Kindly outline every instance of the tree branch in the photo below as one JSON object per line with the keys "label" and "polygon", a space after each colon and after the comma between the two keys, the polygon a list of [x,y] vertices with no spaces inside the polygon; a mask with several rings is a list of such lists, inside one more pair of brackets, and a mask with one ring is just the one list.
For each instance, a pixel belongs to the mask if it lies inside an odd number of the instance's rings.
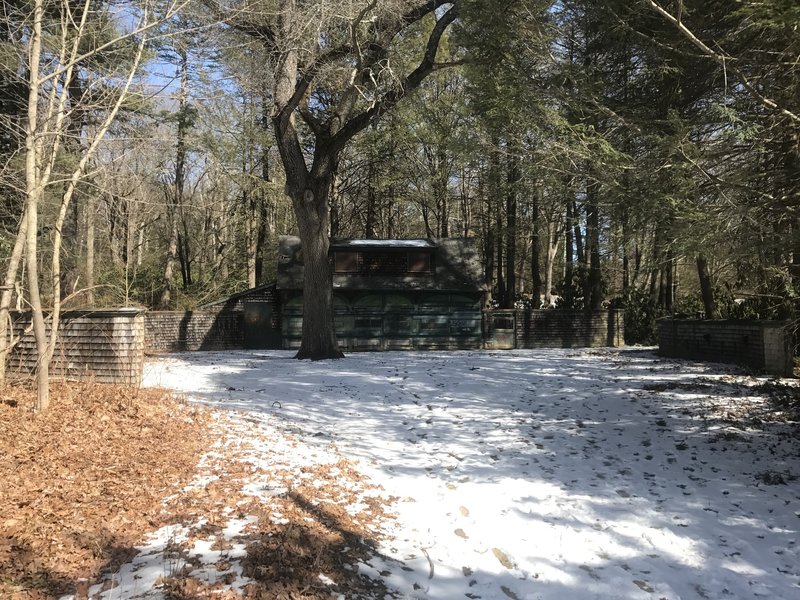
{"label": "tree branch", "polygon": [[405,25],[409,25],[420,20],[430,13],[447,4],[453,4],[455,9],[455,0],[429,0],[428,2],[416,7],[405,14],[402,18],[402,20]]}
{"label": "tree branch", "polygon": [[399,87],[389,91],[369,109],[349,119],[331,139],[331,146],[336,150],[341,150],[354,135],[365,128],[374,117],[391,108],[410,92],[416,89],[429,74],[444,67],[460,64],[460,60],[447,63],[437,63],[435,59],[442,37],[447,28],[454,22],[458,15],[458,5],[452,2],[446,2],[439,0],[433,0],[419,9],[427,8],[429,12],[444,4],[452,4],[451,8],[437,21],[430,35],[422,58],[419,64],[402,82]]}
{"label": "tree branch", "polygon": [[733,63],[731,59],[717,52],[706,44],[684,25],[680,17],[675,17],[653,0],[646,0],[647,4],[656,12],[675,26],[681,34],[704,54],[722,66],[724,70],[731,72],[737,77],[742,85],[750,95],[766,108],[775,111],[799,124],[800,116],[789,110],[780,106],[774,101],[760,93],[749,81],[745,74]]}

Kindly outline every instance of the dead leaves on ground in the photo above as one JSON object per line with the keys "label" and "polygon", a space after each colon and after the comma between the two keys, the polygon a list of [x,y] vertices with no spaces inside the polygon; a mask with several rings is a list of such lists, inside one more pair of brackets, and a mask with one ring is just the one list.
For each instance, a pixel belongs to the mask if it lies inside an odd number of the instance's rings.
{"label": "dead leaves on ground", "polygon": [[[387,499],[331,447],[332,461],[298,466],[292,454],[301,442],[272,431],[273,441],[284,448],[282,454],[268,450],[270,467],[259,466],[269,442],[266,432],[238,417],[195,408],[159,390],[140,390],[93,384],[62,383],[53,385],[51,410],[34,415],[32,390],[10,386],[0,392],[0,597],[12,600],[48,600],[86,588],[131,559],[147,534],[163,525],[181,524],[190,534],[173,549],[185,568],[159,583],[166,598],[177,600],[214,597],[223,600],[242,597],[228,588],[225,575],[213,583],[193,579],[189,574],[199,561],[192,551],[198,540],[215,540],[215,549],[238,544],[247,548],[240,567],[250,582],[242,591],[244,598],[300,600],[330,598],[332,593],[358,598],[385,597],[384,587],[360,573],[358,565],[373,557],[381,525],[389,516],[384,509]],[[251,523],[232,540],[221,534],[231,518],[246,519]],[[255,481],[271,491],[265,496],[255,495],[246,488]],[[219,564],[217,570],[224,573],[229,564]]]}
{"label": "dead leaves on ground", "polygon": [[8,386],[0,392],[0,597],[14,599],[48,599],[73,590],[78,579],[94,579],[102,568],[112,568],[131,558],[134,546],[146,532],[158,527],[166,518],[162,499],[179,490],[191,479],[208,439],[208,413],[176,400],[164,392],[84,383],[54,383],[51,409],[38,415],[32,412],[34,394],[28,387]]}

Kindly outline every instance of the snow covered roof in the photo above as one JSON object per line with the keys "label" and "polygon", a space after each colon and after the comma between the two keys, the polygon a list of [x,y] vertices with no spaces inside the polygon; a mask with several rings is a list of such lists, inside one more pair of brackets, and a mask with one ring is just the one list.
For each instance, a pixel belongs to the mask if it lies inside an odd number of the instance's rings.
{"label": "snow covered roof", "polygon": [[363,247],[380,248],[434,248],[438,245],[432,241],[427,239],[336,239],[331,241],[331,248],[359,248]]}
{"label": "snow covered roof", "polygon": [[[418,290],[483,291],[485,287],[479,244],[475,238],[406,239],[402,240],[372,239],[340,239],[331,240],[331,249],[335,251],[350,251],[374,255],[400,254],[404,252],[425,251],[434,255],[429,272],[408,274],[364,273],[360,272],[334,273],[333,284],[336,289],[355,289],[390,290],[413,289]],[[278,245],[277,290],[299,290],[303,288],[304,264],[300,239],[294,236],[280,236]]]}

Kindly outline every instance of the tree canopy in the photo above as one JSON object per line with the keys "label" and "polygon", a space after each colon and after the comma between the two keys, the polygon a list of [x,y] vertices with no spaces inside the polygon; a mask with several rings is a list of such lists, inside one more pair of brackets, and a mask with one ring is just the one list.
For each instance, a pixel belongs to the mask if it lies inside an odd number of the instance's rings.
{"label": "tree canopy", "polygon": [[[36,66],[44,76],[31,96],[29,53],[38,18],[19,2],[3,2],[7,18],[0,29],[0,197],[4,217],[0,248],[6,270],[3,308],[29,306],[34,283],[20,279],[13,253],[25,205],[26,130],[34,107],[36,125],[53,132],[41,150],[51,168],[37,209],[39,238],[57,229],[64,240],[36,263],[48,285],[41,290],[43,306],[128,304],[184,309],[273,278],[277,235],[298,233],[306,250],[306,331],[300,357],[339,356],[333,328],[328,251],[330,237],[479,237],[486,281],[497,306],[627,307],[630,341],[652,341],[652,319],[663,314],[780,318],[795,316],[800,269],[800,11],[791,0],[727,2],[672,1],[511,0],[502,6],[481,0],[207,0],[183,5],[129,2],[113,10],[92,1],[81,29],[82,7],[40,0],[41,50]],[[132,32],[131,23],[146,12],[163,24],[148,31],[139,69],[125,89],[126,74],[146,33]],[[79,169],[61,219],[64,184]],[[48,113],[42,106],[61,97],[64,110]],[[91,145],[106,122],[101,142]]]}

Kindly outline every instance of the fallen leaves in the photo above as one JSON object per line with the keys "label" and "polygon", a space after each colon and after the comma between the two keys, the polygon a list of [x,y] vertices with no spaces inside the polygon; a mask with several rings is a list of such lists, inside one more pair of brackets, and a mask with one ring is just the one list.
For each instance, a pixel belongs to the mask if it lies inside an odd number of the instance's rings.
{"label": "fallen leaves", "polygon": [[198,460],[208,443],[208,412],[186,405],[162,390],[145,390],[87,383],[54,383],[51,392],[53,399],[50,410],[38,415],[32,412],[34,393],[24,386],[6,386],[0,406],[0,529],[0,596],[14,600],[43,600],[74,591],[79,581],[96,578],[103,569],[112,569],[131,558],[137,540],[168,518],[162,500],[180,490],[194,475]]}
{"label": "fallen leaves", "polygon": [[[28,388],[11,386],[4,389],[0,412],[0,594],[4,600],[52,600],[70,592],[84,598],[87,591],[122,585],[116,575],[120,566],[131,561],[148,534],[165,527],[186,531],[164,550],[164,560],[177,564],[155,584],[167,598],[322,599],[337,593],[366,598],[387,596],[382,583],[366,577],[359,567],[372,559],[383,522],[391,517],[383,508],[395,499],[386,497],[332,447],[319,461],[297,464],[295,454],[302,442],[271,428],[262,429],[239,415],[196,408],[161,391],[81,383],[59,383],[53,385],[51,409],[39,415],[32,412],[34,394]],[[198,548],[218,549],[219,559],[208,565]],[[242,522],[240,532],[231,524]]]}

